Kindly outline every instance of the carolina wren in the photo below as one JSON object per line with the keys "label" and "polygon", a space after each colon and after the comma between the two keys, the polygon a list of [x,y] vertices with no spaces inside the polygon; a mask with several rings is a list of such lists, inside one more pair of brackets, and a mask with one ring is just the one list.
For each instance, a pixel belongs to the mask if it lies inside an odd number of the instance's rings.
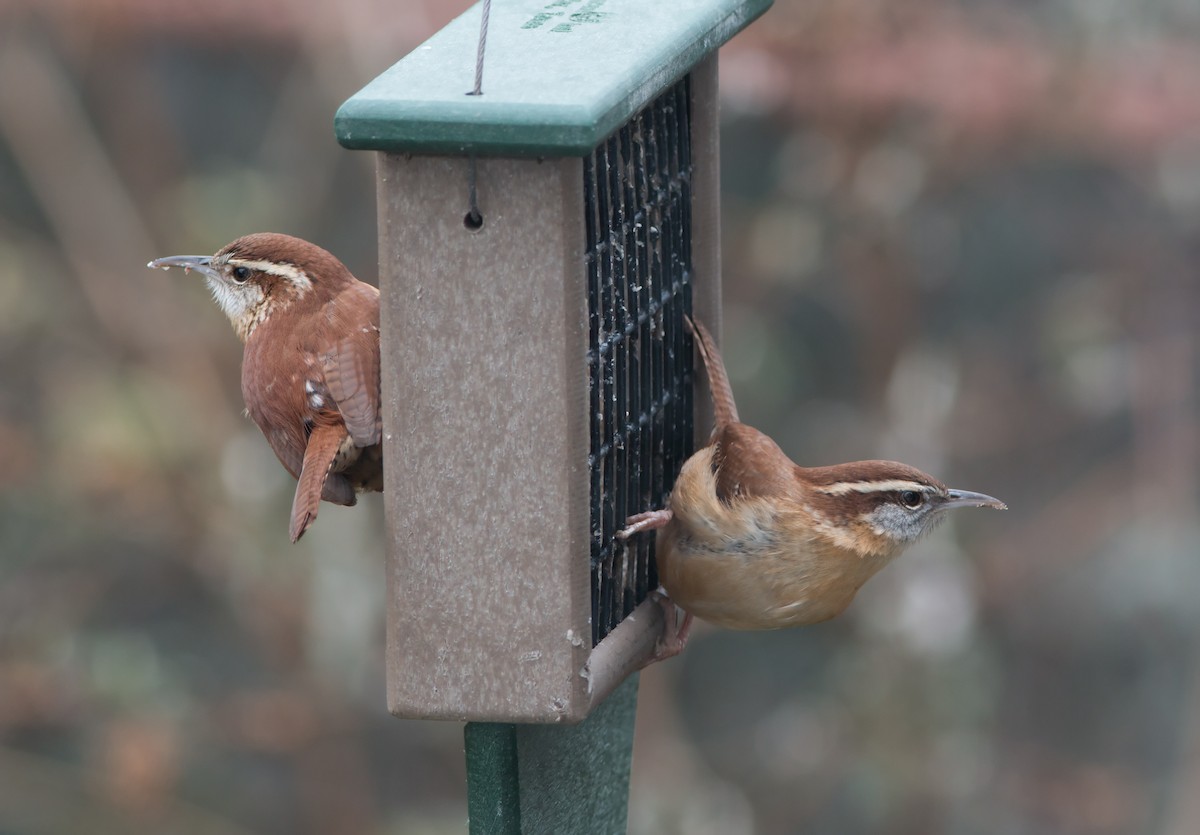
{"label": "carolina wren", "polygon": [[[682,651],[694,616],[731,629],[770,629],[818,623],[841,614],[864,583],[907,546],[937,526],[949,509],[974,506],[1006,509],[1005,503],[984,494],[948,488],[936,479],[912,467],[897,462],[874,460],[811,468],[798,466],[765,434],[740,422],[726,372],[711,336],[702,324],[687,321],[707,370],[714,401],[715,427],[708,444],[685,462],[670,495],[667,508],[631,516],[618,537],[624,539],[640,531],[657,529],[656,551],[659,579],[668,598],[660,598],[666,613],[666,630],[653,661],[669,657]],[[676,604],[685,611],[684,621],[676,627]]]}
{"label": "carolina wren", "polygon": [[219,306],[224,310],[244,344],[242,387],[247,413],[260,428],[282,465],[298,480],[288,534],[295,543],[316,518],[321,499],[340,505],[355,505],[357,491],[382,491],[379,335],[380,306],[378,289],[356,279],[336,257],[312,243],[283,234],[261,233],[238,238],[211,256],[171,256],[150,261],[149,268],[181,267],[201,273]]}

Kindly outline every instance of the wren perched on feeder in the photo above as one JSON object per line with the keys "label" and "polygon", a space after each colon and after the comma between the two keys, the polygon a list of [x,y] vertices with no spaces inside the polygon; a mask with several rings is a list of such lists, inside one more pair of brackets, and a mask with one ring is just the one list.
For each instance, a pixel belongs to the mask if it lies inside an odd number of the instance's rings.
{"label": "wren perched on feeder", "polygon": [[248,415],[255,421],[284,467],[298,480],[288,531],[295,543],[317,517],[320,500],[353,506],[358,491],[382,491],[379,334],[380,306],[378,289],[356,279],[336,257],[312,243],[283,234],[260,233],[240,237],[211,256],[171,256],[150,261],[149,268],[181,267],[201,273],[219,306],[224,310],[244,344],[242,389]]}
{"label": "wren perched on feeder", "polygon": [[[693,616],[732,629],[771,629],[817,623],[835,617],[847,607],[861,586],[910,544],[933,529],[953,507],[1007,508],[1004,503],[988,495],[950,488],[912,466],[890,461],[873,460],[810,468],[795,465],[769,436],[739,421],[727,374],[712,338],[702,324],[687,320],[706,368],[714,401],[715,427],[709,443],[684,463],[665,508],[632,516],[618,535],[622,540],[640,531],[657,529],[656,554],[660,582],[669,598],[662,598],[667,623],[653,660],[668,658],[684,649]],[[686,612],[682,623],[676,627],[676,604]]]}

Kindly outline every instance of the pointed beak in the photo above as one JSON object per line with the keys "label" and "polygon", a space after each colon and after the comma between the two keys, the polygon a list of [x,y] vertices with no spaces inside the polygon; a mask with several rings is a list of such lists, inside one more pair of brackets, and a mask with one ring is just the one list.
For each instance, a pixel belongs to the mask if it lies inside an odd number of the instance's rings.
{"label": "pointed beak", "polygon": [[985,494],[963,490],[951,489],[947,492],[948,497],[946,501],[940,505],[939,510],[945,510],[960,507],[988,507],[1000,510],[1008,510],[1007,506],[1004,502]]}
{"label": "pointed beak", "polygon": [[182,255],[180,256],[170,256],[153,260],[148,263],[147,267],[151,269],[167,269],[171,267],[182,267],[186,272],[194,269],[210,278],[219,278],[219,272],[211,264],[213,256],[202,256]]}

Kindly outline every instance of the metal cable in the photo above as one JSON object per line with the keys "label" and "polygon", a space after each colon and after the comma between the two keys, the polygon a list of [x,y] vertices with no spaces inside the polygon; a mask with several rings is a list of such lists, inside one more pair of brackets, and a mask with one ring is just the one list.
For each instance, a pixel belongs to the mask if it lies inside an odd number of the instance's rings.
{"label": "metal cable", "polygon": [[467,183],[468,189],[469,211],[465,219],[465,224],[471,231],[476,231],[482,227],[483,221],[482,215],[478,207],[477,196],[477,158],[473,152],[468,159]]}
{"label": "metal cable", "polygon": [[474,89],[467,95],[482,95],[482,79],[486,44],[490,15],[491,0],[483,0],[482,16],[477,50]]}
{"label": "metal cable", "polygon": [[[486,43],[490,17],[491,0],[483,0],[480,30],[477,49],[474,88],[466,95],[482,96],[482,81]],[[468,188],[469,210],[464,220],[466,227],[475,232],[482,227],[483,219],[477,203],[477,165],[475,153],[471,153],[468,162]]]}

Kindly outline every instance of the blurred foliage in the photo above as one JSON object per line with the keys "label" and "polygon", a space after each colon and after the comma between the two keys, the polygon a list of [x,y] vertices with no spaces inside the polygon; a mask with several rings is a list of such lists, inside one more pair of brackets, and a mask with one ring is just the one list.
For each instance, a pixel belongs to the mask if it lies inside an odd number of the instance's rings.
{"label": "blurred foliage", "polygon": [[[643,674],[630,825],[632,833],[1188,833],[1200,831],[1200,712],[1196,683],[1200,533],[1197,529],[1197,326],[1200,321],[1200,8],[1182,0],[1122,4],[1095,0],[784,0],[722,52],[725,346],[741,413],[804,464],[892,456],[1009,501],[1008,514],[965,514],[871,582],[845,617],[818,627],[768,635],[702,631],[681,658]],[[381,505],[323,509],[321,523],[294,549],[284,535],[292,488],[240,407],[238,342],[196,281],[143,269],[158,254],[210,251],[245,231],[272,230],[307,236],[335,252],[363,279],[375,276],[372,158],[338,148],[330,126],[337,104],[466,6],[424,3],[256,4],[0,2],[0,797],[0,832],[456,832],[464,826],[460,728],[390,719],[383,708]]]}

